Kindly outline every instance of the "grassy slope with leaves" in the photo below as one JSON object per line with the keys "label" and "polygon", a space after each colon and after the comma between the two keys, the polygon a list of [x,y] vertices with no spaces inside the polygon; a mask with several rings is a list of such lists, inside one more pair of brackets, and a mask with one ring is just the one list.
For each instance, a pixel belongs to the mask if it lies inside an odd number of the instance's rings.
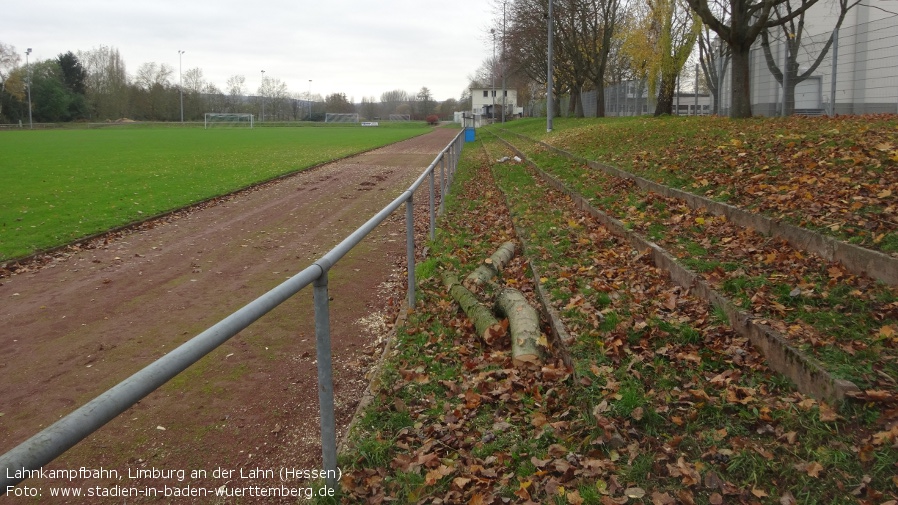
{"label": "grassy slope with leaves", "polygon": [[[376,398],[363,412],[351,439],[351,448],[339,461],[346,474],[341,484],[345,502],[492,503],[767,503],[793,499],[803,503],[876,503],[895,498],[895,444],[894,411],[876,404],[822,405],[795,392],[785,378],[769,371],[755,351],[727,327],[718,313],[676,286],[638,254],[630,250],[560,194],[542,185],[523,165],[490,165],[504,153],[496,142],[468,144],[436,241],[431,244],[430,259],[419,267],[419,303],[402,328],[374,386]],[[556,359],[540,370],[513,369],[506,342],[490,349],[481,342],[440,283],[439,272],[447,269],[465,275],[505,240],[521,238],[574,339],[569,349],[575,368],[567,371]],[[519,255],[498,281],[531,294],[533,289],[526,266]]]}
{"label": "grassy slope with leaves", "polygon": [[539,144],[510,136],[511,141],[533,161],[589,200],[594,205],[675,254],[683,264],[697,272],[719,291],[730,297],[744,309],[770,321],[772,325],[797,346],[822,361],[835,376],[852,381],[863,389],[895,389],[898,374],[898,290],[878,283],[867,277],[848,274],[841,265],[795,249],[786,243],[737,226],[723,218],[710,215],[702,209],[694,210],[680,200],[661,196],[638,188],[632,181],[617,178],[557,155]]}
{"label": "grassy slope with leaves", "polygon": [[557,119],[552,134],[546,135],[544,121],[521,121],[507,124],[509,129],[537,138],[586,158],[610,164],[656,181],[822,232],[840,239],[892,254],[898,254],[898,115],[848,116],[836,118],[757,118],[741,121],[718,117],[617,118],[597,120]]}

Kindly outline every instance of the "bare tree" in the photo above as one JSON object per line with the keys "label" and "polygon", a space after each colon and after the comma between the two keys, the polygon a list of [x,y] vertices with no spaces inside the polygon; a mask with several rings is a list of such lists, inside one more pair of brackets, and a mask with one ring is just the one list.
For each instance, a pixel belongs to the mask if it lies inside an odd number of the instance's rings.
{"label": "bare tree", "polygon": [[135,85],[146,90],[151,90],[154,86],[169,87],[171,84],[171,79],[174,73],[173,67],[167,64],[158,64],[155,62],[147,62],[140,65],[135,76]]}
{"label": "bare tree", "polygon": [[196,67],[187,70],[183,74],[183,88],[185,95],[185,109],[189,118],[196,119],[203,113],[204,104],[203,103],[203,95],[206,82],[201,68]]}
{"label": "bare tree", "polygon": [[[596,89],[598,96],[603,96],[608,66],[615,43],[614,38],[622,13],[622,0],[553,0],[554,23],[555,29],[553,36],[554,58],[553,80],[558,92],[571,94],[570,112],[581,117],[583,112],[581,93],[587,89]],[[546,80],[548,34],[546,27],[549,0],[516,0],[509,12],[506,39],[506,55],[511,71],[523,73],[535,82],[545,84]],[[599,99],[597,115],[604,116],[604,102]]]}
{"label": "bare tree", "polygon": [[86,96],[91,113],[95,119],[107,119],[124,117],[128,107],[128,80],[124,61],[117,48],[106,46],[101,46],[87,51],[78,51],[77,56],[87,74],[86,85]]}
{"label": "bare tree", "polygon": [[289,94],[286,83],[277,78],[270,77],[266,75],[263,78],[257,93],[264,102],[264,106],[266,111],[266,118],[283,119],[288,115],[287,110],[287,101]]}
{"label": "bare tree", "polygon": [[779,18],[770,18],[774,8],[792,0],[686,0],[690,6],[702,19],[704,23],[729,45],[732,57],[731,89],[732,95],[730,116],[734,118],[751,118],[750,70],[749,61],[750,48],[759,35],[770,26],[782,25],[796,18],[819,0],[804,0],[800,7]]}
{"label": "bare tree", "polygon": [[[770,50],[770,30],[761,31],[762,47],[768,68],[778,83],[783,86],[784,96],[784,115],[790,115],[794,112],[796,86],[814,73],[821,63],[832,45],[836,32],[841,26],[848,11],[855,6],[859,4],[861,0],[838,0],[839,13],[834,29],[824,46],[805,72],[799,73],[798,59],[801,52],[806,9],[803,9],[799,16],[779,25],[782,32],[784,44],[787,50],[785,65],[785,75]],[[779,20],[785,17],[789,17],[793,9],[790,2],[774,7],[774,17]],[[808,0],[801,0],[801,5],[807,4]]]}
{"label": "bare tree", "polygon": [[227,107],[229,112],[239,112],[243,109],[241,107],[246,91],[245,76],[237,74],[228,78],[226,84],[226,90],[228,97]]}
{"label": "bare tree", "polygon": [[713,97],[713,114],[720,114],[720,96],[721,90],[719,85],[721,77],[726,73],[726,69],[729,63],[729,46],[712,39],[712,31],[706,25],[702,25],[702,29],[698,37],[699,47],[699,62],[706,85]]}
{"label": "bare tree", "polygon": [[361,103],[360,113],[365,119],[372,120],[378,117],[378,103],[375,97],[363,97]]}
{"label": "bare tree", "polygon": [[[399,113],[410,113],[410,107],[408,104],[410,97],[409,93],[405,91],[396,89],[381,94],[381,104],[383,111],[383,115],[388,117],[390,114]],[[400,107],[404,112],[400,112]]]}
{"label": "bare tree", "polygon": [[141,92],[137,97],[137,109],[142,117],[152,120],[172,119],[174,115],[174,109],[178,105],[173,97],[171,79],[174,74],[174,68],[165,63],[147,62],[139,66],[135,76],[134,84]]}

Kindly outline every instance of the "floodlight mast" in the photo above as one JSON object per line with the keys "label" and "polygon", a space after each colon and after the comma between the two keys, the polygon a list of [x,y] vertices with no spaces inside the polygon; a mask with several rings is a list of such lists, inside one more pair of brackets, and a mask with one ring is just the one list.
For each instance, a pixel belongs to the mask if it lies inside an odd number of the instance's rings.
{"label": "floodlight mast", "polygon": [[547,70],[547,125],[546,129],[547,133],[552,131],[553,125],[553,31],[553,0],[549,0],[548,5],[548,47]]}
{"label": "floodlight mast", "polygon": [[491,67],[491,92],[492,96],[491,115],[491,123],[495,123],[495,102],[496,104],[495,96],[496,92],[495,85],[495,72],[496,58],[495,54],[496,50],[495,29],[490,29],[493,40],[493,59]]}
{"label": "floodlight mast", "polygon": [[262,105],[260,122],[264,122],[264,85],[265,81],[264,78],[265,70],[261,70],[262,80],[262,87],[259,89],[262,91],[261,96]]}
{"label": "floodlight mast", "polygon": [[507,2],[503,0],[503,23],[502,40],[501,61],[502,83],[502,122],[504,125],[506,117],[507,99],[506,74],[507,70],[506,65],[505,39],[506,37],[506,6]]}
{"label": "floodlight mast", "polygon": [[180,105],[180,119],[181,123],[184,123],[184,115],[183,94],[182,71],[182,56],[186,51],[182,50],[178,50],[179,56],[179,83]]}
{"label": "floodlight mast", "polygon": [[312,119],[312,102],[311,89],[312,79],[309,79],[309,93],[308,97],[309,105],[309,120],[311,123]]}
{"label": "floodlight mast", "polygon": [[32,52],[32,48],[27,48],[26,53],[26,62],[27,84],[28,98],[29,120],[29,128],[33,129],[32,111],[31,96],[31,71],[29,61],[29,56]]}

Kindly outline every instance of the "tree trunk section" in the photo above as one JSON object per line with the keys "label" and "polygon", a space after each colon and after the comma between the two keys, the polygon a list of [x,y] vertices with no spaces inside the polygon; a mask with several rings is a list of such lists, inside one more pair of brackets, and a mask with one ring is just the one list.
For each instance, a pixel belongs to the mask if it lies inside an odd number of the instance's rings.
{"label": "tree trunk section", "polygon": [[732,51],[732,66],[731,70],[732,82],[731,106],[729,116],[732,118],[752,118],[751,101],[750,78],[750,47],[743,48],[735,45],[731,47]]}
{"label": "tree trunk section", "polygon": [[470,274],[466,277],[464,284],[466,287],[477,286],[487,282],[497,275],[514,256],[515,252],[515,244],[512,242],[505,242],[489,258]]}
{"label": "tree trunk section", "polygon": [[495,306],[496,312],[508,318],[511,337],[513,363],[517,366],[538,366],[542,361],[544,354],[544,349],[540,342],[542,335],[540,330],[539,317],[537,311],[531,307],[521,292],[515,289],[507,288],[500,292],[496,300]]}
{"label": "tree trunk section", "polygon": [[459,283],[457,278],[454,274],[444,273],[442,277],[445,284],[449,291],[450,295],[459,304],[466,315],[472,322],[478,335],[482,338],[487,345],[492,345],[498,336],[502,336],[501,326],[490,310],[480,302],[476,296],[470,291]]}
{"label": "tree trunk section", "polygon": [[671,115],[673,114],[673,106],[675,82],[676,76],[662,75],[661,82],[659,87],[658,98],[654,115],[656,117],[664,114]]}

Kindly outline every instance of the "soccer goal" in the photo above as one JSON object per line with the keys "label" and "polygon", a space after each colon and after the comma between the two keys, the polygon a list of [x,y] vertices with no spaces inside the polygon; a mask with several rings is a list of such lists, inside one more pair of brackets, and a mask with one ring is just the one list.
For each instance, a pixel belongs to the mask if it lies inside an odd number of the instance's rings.
{"label": "soccer goal", "polygon": [[326,113],[325,122],[328,123],[359,123],[360,121],[358,113]]}
{"label": "soccer goal", "polygon": [[245,127],[254,128],[254,118],[253,114],[245,113],[204,113],[204,129],[227,127]]}
{"label": "soccer goal", "polygon": [[390,114],[389,119],[391,121],[410,121],[410,115],[408,114]]}

